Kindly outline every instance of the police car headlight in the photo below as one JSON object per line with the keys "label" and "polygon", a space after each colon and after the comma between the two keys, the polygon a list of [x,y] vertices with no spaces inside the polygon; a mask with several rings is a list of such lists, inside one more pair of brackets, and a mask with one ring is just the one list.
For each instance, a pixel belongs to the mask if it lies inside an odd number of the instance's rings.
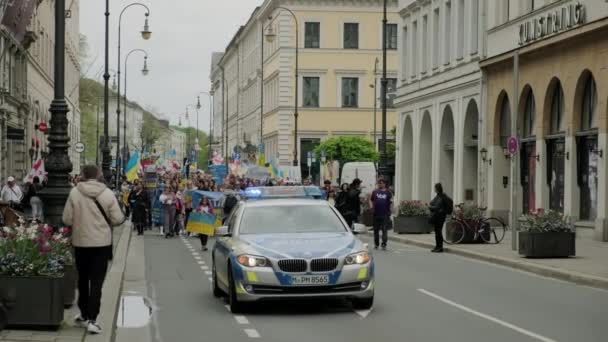
{"label": "police car headlight", "polygon": [[348,265],[353,265],[357,264],[360,265],[368,263],[370,261],[370,257],[369,253],[365,252],[358,252],[360,253],[356,253],[348,255],[345,259],[345,264]]}
{"label": "police car headlight", "polygon": [[268,267],[270,266],[270,262],[266,258],[258,256],[250,255],[248,255],[244,254],[246,255],[241,255],[237,257],[237,259],[238,263],[244,266],[249,267]]}

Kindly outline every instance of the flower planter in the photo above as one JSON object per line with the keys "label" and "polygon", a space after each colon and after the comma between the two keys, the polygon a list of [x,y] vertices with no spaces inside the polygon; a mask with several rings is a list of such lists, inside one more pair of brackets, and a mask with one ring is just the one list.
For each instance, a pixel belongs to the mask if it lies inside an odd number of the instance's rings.
{"label": "flower planter", "polygon": [[63,286],[64,296],[64,307],[69,308],[74,304],[75,299],[75,295],[77,283],[77,271],[75,265],[65,265],[64,272],[64,276],[63,278],[64,282]]}
{"label": "flower planter", "polygon": [[410,217],[402,216],[395,216],[394,219],[394,229],[395,233],[402,234],[412,234],[429,233],[433,231],[433,227],[428,222],[428,218],[424,216],[408,216]]}
{"label": "flower planter", "polygon": [[519,254],[531,258],[563,258],[575,255],[575,232],[538,232],[520,231],[518,236]]}
{"label": "flower planter", "polygon": [[[485,243],[480,234],[479,233],[476,239],[474,231],[476,223],[475,221],[467,221],[468,227],[470,228],[464,227],[465,235],[460,244],[468,244]],[[451,235],[454,230],[448,228],[446,232],[446,238],[452,239]],[[482,232],[487,236],[488,240],[489,238],[490,231],[485,231],[487,232]],[[454,225],[454,223],[447,222],[446,225]]]}
{"label": "flower planter", "polygon": [[6,306],[8,309],[8,319],[7,323],[8,327],[19,328],[49,327],[58,328],[64,317],[64,292],[63,287],[64,281],[63,277],[58,278],[36,277],[20,277],[0,276],[0,293],[6,297]]}

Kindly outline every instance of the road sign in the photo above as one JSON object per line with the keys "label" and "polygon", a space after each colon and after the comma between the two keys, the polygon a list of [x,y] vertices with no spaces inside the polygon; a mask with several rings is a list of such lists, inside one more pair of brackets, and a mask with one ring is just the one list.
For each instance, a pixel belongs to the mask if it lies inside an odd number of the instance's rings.
{"label": "road sign", "polygon": [[512,136],[510,138],[509,136],[507,143],[507,147],[509,154],[514,155],[518,152],[519,148],[519,142],[517,138],[518,137]]}
{"label": "road sign", "polygon": [[74,147],[76,152],[79,153],[81,153],[85,151],[85,147],[84,143],[80,142],[77,142]]}

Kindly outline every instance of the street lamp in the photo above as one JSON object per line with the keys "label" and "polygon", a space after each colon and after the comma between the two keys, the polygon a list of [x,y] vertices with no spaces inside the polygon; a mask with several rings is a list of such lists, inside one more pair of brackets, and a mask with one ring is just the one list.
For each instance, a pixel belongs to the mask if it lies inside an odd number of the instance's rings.
{"label": "street lamp", "polygon": [[383,70],[381,85],[382,111],[382,140],[380,144],[380,161],[378,170],[381,177],[383,177],[386,181],[388,178],[388,171],[386,147],[387,131],[387,86],[388,82],[387,75],[387,0],[383,0],[382,39],[382,48],[383,52],[382,56]]}
{"label": "street lamp", "polygon": [[141,71],[143,76],[147,76],[149,72],[147,64],[148,52],[142,49],[133,49],[126,55],[124,65],[125,69],[124,84],[124,89],[123,104],[124,109],[123,130],[123,152],[122,165],[124,169],[128,161],[128,146],[126,137],[127,125],[127,84],[128,66],[128,62],[129,58],[133,53],[138,52],[144,54],[144,62],[143,67]]}
{"label": "street lamp", "polygon": [[[210,109],[209,114],[210,115],[209,122],[209,126],[208,149],[208,154],[207,159],[209,159],[212,153],[211,148],[211,144],[213,140],[213,115],[214,117],[213,110],[213,97],[214,93],[213,90],[209,92],[200,92],[197,98],[197,143],[200,143],[199,138],[198,114],[198,110],[201,108],[200,97],[200,93],[208,96]],[[197,156],[197,162],[198,160],[198,154]]]}
{"label": "street lamp", "polygon": [[121,12],[119,16],[118,35],[118,63],[117,76],[118,74],[117,105],[116,113],[117,115],[117,136],[116,159],[116,188],[118,189],[119,185],[120,171],[119,163],[120,157],[120,96],[121,90],[120,86],[121,65],[122,61],[121,56],[121,33],[122,17],[126,10],[131,7],[136,6],[144,7],[146,11],[145,16],[145,22],[144,27],[142,32],[141,30],[141,35],[144,40],[148,40],[151,36],[151,32],[149,29],[149,25],[148,18],[150,14],[150,10],[145,4],[134,2],[124,7]]}
{"label": "street lamp", "polygon": [[369,86],[374,89],[373,93],[374,109],[373,130],[373,137],[374,149],[376,149],[377,145],[377,135],[376,137],[377,129],[376,130],[377,122],[377,79],[376,75],[377,75],[379,59],[377,58],[375,59],[374,70],[374,84]]}
{"label": "street lamp", "polygon": [[65,7],[65,1],[55,1],[55,38],[54,61],[54,97],[49,110],[51,114],[51,125],[48,139],[50,152],[46,164],[46,170],[48,174],[48,184],[40,193],[45,205],[45,216],[51,225],[59,227],[62,223],[62,213],[71,188],[68,178],[73,169],[68,153],[70,138],[68,134],[68,121],[67,114],[69,110],[65,97],[65,18],[66,14]]}
{"label": "street lamp", "polygon": [[[100,102],[102,98],[103,100],[103,96],[99,96],[101,97],[98,97],[97,107],[96,126],[96,151],[95,164],[99,166],[99,152],[100,148],[99,144],[100,136]],[[112,90],[115,91],[116,89],[116,74],[114,70],[110,69],[109,71],[113,72],[113,79]],[[96,79],[97,79],[101,76],[103,76],[102,72],[101,71],[97,74]]]}
{"label": "street lamp", "polygon": [[[299,57],[299,27],[297,18],[294,12],[288,8],[282,7],[277,7],[278,10],[282,11],[286,11],[290,13],[294,20],[295,24],[296,41],[295,52],[295,83],[294,87],[295,91],[294,104],[294,153],[293,166],[298,166],[298,116],[299,116],[298,112],[299,82],[298,83],[299,75],[299,65],[298,61]],[[266,34],[266,40],[270,43],[274,42],[276,35],[271,25],[269,26]]]}

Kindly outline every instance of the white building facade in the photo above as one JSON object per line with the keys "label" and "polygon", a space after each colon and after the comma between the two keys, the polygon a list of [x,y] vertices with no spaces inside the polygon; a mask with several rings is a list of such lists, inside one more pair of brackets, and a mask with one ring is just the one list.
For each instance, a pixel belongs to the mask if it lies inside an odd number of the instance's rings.
{"label": "white building facade", "polygon": [[480,112],[482,97],[482,76],[478,62],[483,57],[484,41],[484,24],[481,19],[485,11],[484,1],[470,0],[400,0],[401,29],[399,35],[399,81],[396,102],[398,115],[397,134],[398,149],[397,153],[396,196],[398,200],[414,199],[428,201],[432,198],[434,184],[440,182],[456,203],[465,202],[478,203],[483,188],[478,180],[480,175],[479,147],[480,143]]}

